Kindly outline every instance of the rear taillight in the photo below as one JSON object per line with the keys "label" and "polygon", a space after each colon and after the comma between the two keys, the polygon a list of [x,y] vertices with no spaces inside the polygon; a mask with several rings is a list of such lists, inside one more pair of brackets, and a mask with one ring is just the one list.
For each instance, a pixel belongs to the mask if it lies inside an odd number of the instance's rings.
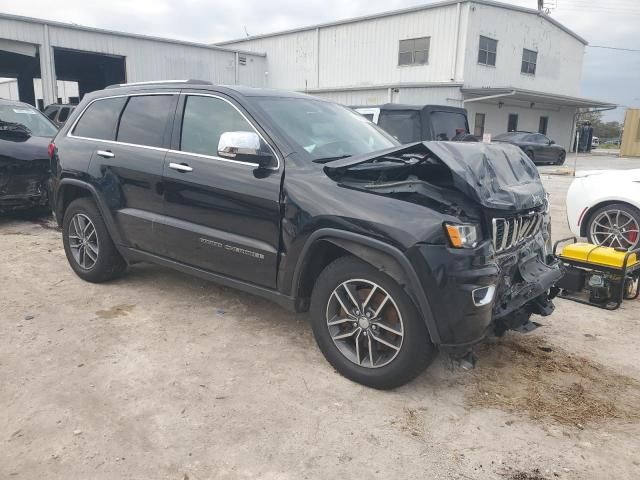
{"label": "rear taillight", "polygon": [[48,146],[48,156],[50,160],[53,160],[53,158],[55,151],[56,146],[55,145],[52,141]]}

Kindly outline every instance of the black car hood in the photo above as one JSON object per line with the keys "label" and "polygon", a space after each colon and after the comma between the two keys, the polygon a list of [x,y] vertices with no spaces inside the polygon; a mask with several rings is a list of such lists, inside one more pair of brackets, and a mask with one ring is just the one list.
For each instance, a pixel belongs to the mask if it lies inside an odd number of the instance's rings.
{"label": "black car hood", "polygon": [[9,136],[2,135],[0,138],[0,157],[7,161],[12,160],[16,160],[20,161],[25,160],[29,161],[39,159],[48,159],[48,146],[51,141],[50,137],[40,137],[34,136],[13,138]]}
{"label": "black car hood", "polygon": [[382,161],[384,157],[409,158],[416,155],[425,154],[434,157],[448,167],[451,172],[454,187],[486,208],[508,211],[516,211],[537,208],[544,204],[545,194],[537,169],[531,160],[518,147],[508,144],[493,144],[457,142],[437,142],[433,141],[410,144],[346,158],[330,162],[325,165],[325,172],[329,174],[368,162]]}

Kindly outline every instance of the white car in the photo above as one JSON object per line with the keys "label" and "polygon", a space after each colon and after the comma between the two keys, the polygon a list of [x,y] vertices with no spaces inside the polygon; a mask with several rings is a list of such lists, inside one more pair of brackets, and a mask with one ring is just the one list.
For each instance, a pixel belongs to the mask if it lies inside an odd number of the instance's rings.
{"label": "white car", "polygon": [[570,228],[574,235],[581,237],[586,237],[591,243],[619,248],[630,249],[640,248],[640,168],[631,170],[609,170],[576,172],[576,177],[569,188],[567,195],[567,215]]}

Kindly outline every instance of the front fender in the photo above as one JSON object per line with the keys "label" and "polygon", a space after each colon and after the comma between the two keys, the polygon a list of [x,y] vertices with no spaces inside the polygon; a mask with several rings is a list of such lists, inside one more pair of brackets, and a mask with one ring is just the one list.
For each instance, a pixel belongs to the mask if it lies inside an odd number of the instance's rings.
{"label": "front fender", "polygon": [[413,267],[402,251],[384,242],[351,232],[328,228],[324,228],[315,231],[308,238],[298,258],[293,276],[292,292],[296,292],[300,284],[309,253],[315,242],[328,241],[348,251],[357,257],[375,266],[386,273],[403,286],[414,302],[426,324],[432,343],[441,344],[440,335],[429,302]]}

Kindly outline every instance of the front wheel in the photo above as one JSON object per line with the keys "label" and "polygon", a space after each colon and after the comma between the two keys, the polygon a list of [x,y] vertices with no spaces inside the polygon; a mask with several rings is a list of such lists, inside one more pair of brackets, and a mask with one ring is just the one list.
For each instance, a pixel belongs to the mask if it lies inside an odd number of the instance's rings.
{"label": "front wheel", "polygon": [[318,278],[311,298],[312,326],[315,338],[324,356],[339,373],[354,381],[373,388],[390,389],[405,384],[424,370],[435,357],[437,349],[430,341],[426,326],[409,296],[393,279],[372,266],[353,257],[342,257],[326,267]]}
{"label": "front wheel", "polygon": [[566,158],[566,154],[565,152],[561,152],[556,163],[559,166],[563,165],[565,162]]}

